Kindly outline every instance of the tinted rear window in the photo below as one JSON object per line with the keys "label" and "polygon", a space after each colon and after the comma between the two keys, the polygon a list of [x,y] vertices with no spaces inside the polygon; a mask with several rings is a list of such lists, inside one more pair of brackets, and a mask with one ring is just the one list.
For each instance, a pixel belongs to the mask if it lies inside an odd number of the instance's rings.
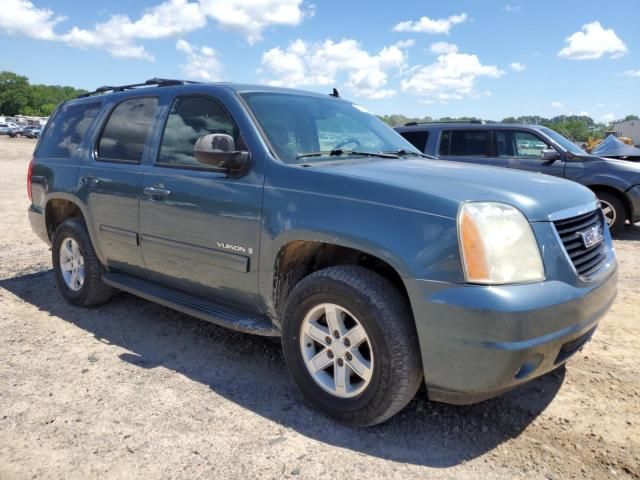
{"label": "tinted rear window", "polygon": [[424,153],[426,148],[429,132],[425,131],[406,131],[401,133],[401,135],[414,146],[420,151]]}
{"label": "tinted rear window", "polygon": [[130,162],[140,162],[147,137],[157,110],[158,101],[157,97],[145,97],[143,98],[133,98],[118,104],[112,112],[102,133],[98,146],[98,160],[110,160]]}
{"label": "tinted rear window", "polygon": [[69,158],[77,149],[80,145],[86,132],[93,123],[101,107],[100,101],[93,103],[69,104],[59,108],[53,118],[49,120],[47,128],[38,148],[37,155],[39,156],[53,158]]}
{"label": "tinted rear window", "polygon": [[444,132],[441,136],[439,151],[439,155],[470,156],[485,156],[490,154],[489,130],[452,130]]}

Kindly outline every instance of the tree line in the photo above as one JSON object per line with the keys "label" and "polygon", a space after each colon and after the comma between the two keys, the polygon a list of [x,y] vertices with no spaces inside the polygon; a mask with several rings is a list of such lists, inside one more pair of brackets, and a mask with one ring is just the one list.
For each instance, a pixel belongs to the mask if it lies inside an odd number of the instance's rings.
{"label": "tree line", "polygon": [[[49,116],[58,104],[86,92],[85,90],[67,86],[36,84],[30,84],[28,78],[9,71],[1,71],[0,76],[0,115],[13,116],[20,114],[30,116]],[[546,118],[539,116],[506,117],[500,121],[507,123],[538,124],[548,127],[579,142],[585,142],[589,136],[599,138],[603,137],[605,131],[609,128],[608,124],[595,122],[591,117],[580,115],[560,115],[552,118]],[[391,127],[404,125],[409,122],[456,121],[480,120],[474,117],[444,117],[437,119],[428,116],[422,117],[408,117],[398,114],[378,116]],[[627,115],[623,120],[638,119],[637,115]]]}
{"label": "tree line", "polygon": [[23,115],[30,116],[49,116],[58,104],[86,92],[86,90],[78,89],[69,86],[30,84],[28,78],[9,71],[1,71],[0,76],[0,114],[7,116]]}
{"label": "tree line", "polygon": [[[591,117],[582,115],[561,115],[550,118],[530,115],[531,116],[507,117],[501,120],[502,123],[531,124],[541,125],[552,129],[563,135],[572,139],[578,142],[585,142],[588,137],[601,138],[604,136],[604,132],[610,129],[610,124],[604,123],[597,123]],[[409,117],[399,114],[379,116],[384,122],[393,127],[398,126],[402,126],[409,122],[459,121],[477,121],[481,119],[474,117],[444,117],[437,119],[430,117]],[[635,115],[628,115],[621,120],[637,120],[640,118]]]}

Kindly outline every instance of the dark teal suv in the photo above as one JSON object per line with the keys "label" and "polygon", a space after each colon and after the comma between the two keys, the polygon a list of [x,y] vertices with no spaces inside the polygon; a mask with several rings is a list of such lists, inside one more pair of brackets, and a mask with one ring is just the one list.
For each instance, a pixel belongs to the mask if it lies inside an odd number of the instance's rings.
{"label": "dark teal suv", "polygon": [[314,405],[335,418],[356,425],[374,425],[394,415],[412,399],[424,378],[430,399],[454,403],[469,403],[488,398],[559,367],[591,338],[596,326],[616,297],[617,266],[608,229],[593,192],[571,181],[534,174],[430,160],[365,109],[337,96],[250,85],[193,83],[156,79],[140,84],[104,88],[60,105],[45,128],[29,168],[30,221],[35,232],[51,245],[55,278],[61,294],[71,303],[86,307],[104,303],[119,289],[241,332],[281,338],[285,359],[295,382]]}

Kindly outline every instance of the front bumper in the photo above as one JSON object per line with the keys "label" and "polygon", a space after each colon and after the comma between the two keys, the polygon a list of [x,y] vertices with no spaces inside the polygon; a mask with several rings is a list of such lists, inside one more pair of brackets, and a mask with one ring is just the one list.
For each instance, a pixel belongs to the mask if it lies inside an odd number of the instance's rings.
{"label": "front bumper", "polygon": [[640,222],[640,185],[637,185],[627,190],[626,194],[631,204],[631,223]]}
{"label": "front bumper", "polygon": [[492,397],[552,370],[564,363],[590,339],[600,319],[613,303],[617,293],[617,266],[614,257],[597,282],[572,285],[561,281],[547,281],[534,284],[503,286],[480,286],[447,284],[418,280],[410,282],[410,295],[419,294],[423,303],[413,308],[420,342],[425,379],[431,399],[456,404],[469,404]]}

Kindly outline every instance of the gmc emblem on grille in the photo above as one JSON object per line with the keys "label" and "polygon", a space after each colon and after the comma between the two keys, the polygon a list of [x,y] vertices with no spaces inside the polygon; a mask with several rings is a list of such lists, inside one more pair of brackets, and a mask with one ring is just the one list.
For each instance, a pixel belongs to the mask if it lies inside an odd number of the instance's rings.
{"label": "gmc emblem on grille", "polygon": [[578,234],[582,240],[584,245],[587,249],[592,247],[602,242],[604,238],[602,230],[600,226],[596,225],[583,232],[578,232]]}

